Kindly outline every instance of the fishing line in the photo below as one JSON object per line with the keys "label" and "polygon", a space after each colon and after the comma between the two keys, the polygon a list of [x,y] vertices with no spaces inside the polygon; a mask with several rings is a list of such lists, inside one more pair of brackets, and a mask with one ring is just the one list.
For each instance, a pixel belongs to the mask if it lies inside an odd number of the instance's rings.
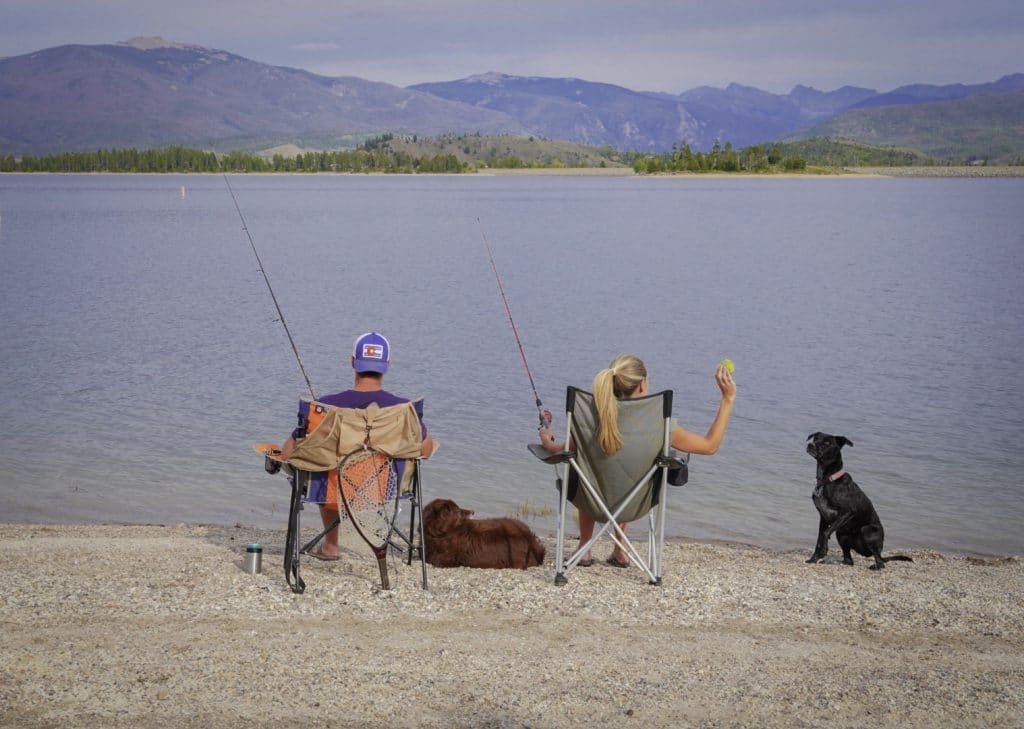
{"label": "fishing line", "polygon": [[539,414],[540,427],[550,427],[551,414],[544,410],[534,382],[517,328],[513,319],[508,300],[505,294],[501,279],[495,264],[491,247],[485,231],[479,218],[477,218],[489,257],[504,304],[509,321],[511,325],[532,390],[535,397],[535,403]]}
{"label": "fishing line", "polygon": [[242,223],[242,227],[247,236],[258,264],[259,270],[264,279],[278,314],[279,319],[283,326],[313,401],[317,399],[310,379],[302,361],[297,348],[278,301],[265,270],[235,195],[226,174],[223,177]]}

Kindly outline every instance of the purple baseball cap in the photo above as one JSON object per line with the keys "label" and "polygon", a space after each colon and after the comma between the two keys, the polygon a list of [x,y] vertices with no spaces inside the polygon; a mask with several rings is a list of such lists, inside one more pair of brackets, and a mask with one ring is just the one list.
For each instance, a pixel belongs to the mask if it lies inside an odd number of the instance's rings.
{"label": "purple baseball cap", "polygon": [[374,372],[383,374],[387,372],[390,359],[390,349],[388,340],[382,335],[373,331],[364,334],[356,339],[353,352],[353,367],[356,372]]}

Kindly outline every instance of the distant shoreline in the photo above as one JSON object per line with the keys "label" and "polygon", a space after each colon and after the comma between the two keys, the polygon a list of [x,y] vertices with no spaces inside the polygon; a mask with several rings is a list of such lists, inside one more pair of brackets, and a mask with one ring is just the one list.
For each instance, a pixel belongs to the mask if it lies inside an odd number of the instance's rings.
{"label": "distant shoreline", "polygon": [[[319,176],[428,177],[432,176],[489,177],[622,177],[717,179],[807,179],[859,177],[866,178],[1014,178],[1024,177],[1024,166],[966,166],[909,167],[847,167],[804,172],[762,173],[727,172],[683,172],[638,174],[630,167],[498,168],[459,173],[318,172],[226,172],[234,176],[287,176],[314,177]],[[180,176],[219,176],[226,173],[218,172],[0,172],[0,176],[31,176],[52,175],[75,176],[102,175],[141,175],[157,177]]]}
{"label": "distant shoreline", "polygon": [[925,178],[1007,178],[1024,177],[1024,166],[965,166],[946,167],[845,167],[820,171],[773,173],[743,173],[721,172],[697,173],[666,173],[646,176],[661,177],[715,178],[772,179],[841,178],[858,177],[881,178],[902,177]]}
{"label": "distant shoreline", "polygon": [[971,178],[1024,177],[1024,166],[957,166],[955,167],[870,167],[850,168],[844,169],[851,174],[866,176],[897,177],[919,177],[938,178],[942,177]]}

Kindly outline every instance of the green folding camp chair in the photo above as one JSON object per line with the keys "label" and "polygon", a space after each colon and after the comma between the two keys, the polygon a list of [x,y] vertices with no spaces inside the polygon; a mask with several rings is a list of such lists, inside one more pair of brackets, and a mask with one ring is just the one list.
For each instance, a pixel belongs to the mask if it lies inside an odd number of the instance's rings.
{"label": "green folding camp chair", "polygon": [[[566,585],[568,574],[599,539],[608,534],[630,557],[631,563],[642,570],[652,585],[661,585],[666,497],[666,486],[671,482],[674,486],[685,483],[688,456],[673,451],[670,446],[673,423],[671,413],[673,392],[668,390],[640,398],[619,400],[618,424],[623,444],[621,449],[611,456],[605,455],[598,442],[598,417],[594,397],[591,393],[569,386],[566,397],[566,451],[550,454],[540,444],[530,444],[529,449],[539,459],[556,465],[556,484],[559,491],[558,528],[555,555],[555,585]],[[567,502],[596,520],[597,527],[592,538],[567,557],[564,551]],[[647,552],[643,556],[618,525],[636,520],[646,515],[649,523]]]}

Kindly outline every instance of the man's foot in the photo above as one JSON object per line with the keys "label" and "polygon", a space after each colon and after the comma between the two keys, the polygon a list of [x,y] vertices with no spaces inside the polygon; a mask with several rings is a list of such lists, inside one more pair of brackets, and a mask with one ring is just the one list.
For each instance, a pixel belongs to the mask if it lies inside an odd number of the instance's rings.
{"label": "man's foot", "polygon": [[321,549],[316,551],[308,552],[309,556],[322,561],[338,561],[341,556],[337,553],[333,553],[326,552]]}

